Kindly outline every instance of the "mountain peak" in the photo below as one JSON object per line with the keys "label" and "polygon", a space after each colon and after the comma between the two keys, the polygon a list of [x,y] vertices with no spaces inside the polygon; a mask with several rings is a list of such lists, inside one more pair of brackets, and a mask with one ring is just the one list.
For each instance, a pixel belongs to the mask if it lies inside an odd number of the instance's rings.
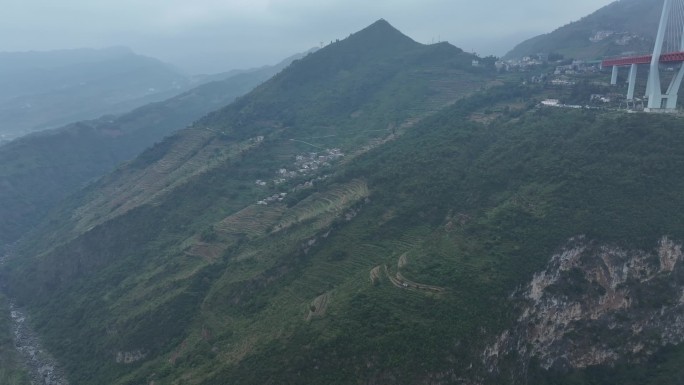
{"label": "mountain peak", "polygon": [[400,33],[396,28],[391,25],[388,21],[382,18],[376,21],[367,27],[366,29],[375,28],[383,28],[392,30]]}
{"label": "mountain peak", "polygon": [[380,19],[356,33],[351,35],[348,40],[364,40],[370,43],[395,44],[416,45],[417,43],[397,29],[384,19]]}

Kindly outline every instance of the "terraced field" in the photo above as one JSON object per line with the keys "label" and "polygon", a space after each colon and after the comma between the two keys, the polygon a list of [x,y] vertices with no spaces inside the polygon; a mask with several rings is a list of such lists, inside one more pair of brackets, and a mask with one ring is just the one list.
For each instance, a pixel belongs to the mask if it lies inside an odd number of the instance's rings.
{"label": "terraced field", "polygon": [[429,96],[421,103],[416,104],[410,109],[411,115],[418,119],[436,112],[447,106],[452,104],[482,87],[482,81],[472,76],[472,74],[462,70],[450,70],[443,67],[428,67],[414,73],[410,77],[416,80],[427,81]]}
{"label": "terraced field", "polygon": [[443,293],[447,291],[446,288],[439,286],[420,283],[408,279],[402,274],[401,269],[405,268],[409,263],[408,252],[407,252],[400,255],[396,264],[396,272],[392,274],[392,269],[386,264],[373,267],[370,271],[370,281],[373,286],[379,283],[382,276],[386,276],[395,287],[417,291],[437,293]]}
{"label": "terraced field", "polygon": [[214,227],[219,234],[226,235],[231,235],[244,234],[251,238],[259,237],[266,234],[276,221],[280,219],[287,210],[285,204],[272,204],[268,206],[258,205],[251,205],[235,214],[231,215],[215,225]]}
{"label": "terraced field", "polygon": [[379,283],[382,272],[382,267],[383,266],[379,265],[370,270],[370,281],[372,285],[378,284]]}
{"label": "terraced field", "polygon": [[219,259],[222,255],[225,250],[225,246],[220,244],[198,241],[194,244],[193,244],[187,252],[187,255],[199,257],[204,258],[208,262],[213,262]]}
{"label": "terraced field", "polygon": [[430,81],[430,88],[435,94],[426,105],[428,112],[435,112],[440,110],[447,106],[452,104],[473,92],[478,90],[482,86],[482,82],[476,79],[469,73],[461,70],[446,71],[446,76],[440,74]]}
{"label": "terraced field", "polygon": [[355,180],[345,184],[336,186],[326,192],[313,194],[286,212],[274,228],[274,232],[282,231],[296,224],[300,223],[329,214],[336,216],[361,200],[369,196],[369,192],[367,184],[360,180]]}
{"label": "terraced field", "polygon": [[162,158],[155,161],[148,167],[143,168],[127,167],[111,175],[100,183],[102,188],[98,190],[98,195],[89,200],[87,204],[79,208],[73,216],[78,219],[76,228],[83,230],[120,215],[134,208],[151,201],[185,183],[191,178],[257,146],[258,142],[252,140],[236,143],[225,143],[216,133],[201,128],[185,129],[176,137],[169,150]]}
{"label": "terraced field", "polygon": [[408,264],[408,260],[406,252],[399,257],[397,264],[397,267],[400,269],[404,267]]}
{"label": "terraced field", "polygon": [[[369,195],[368,187],[363,181],[355,180],[345,184],[333,186],[330,190],[322,193],[315,193],[293,207],[288,209],[285,204],[277,203],[266,206],[262,205],[251,205],[236,213],[229,216],[212,226],[217,239],[210,241],[203,240],[201,236],[194,236],[186,245],[187,255],[200,257],[213,262],[222,255],[228,247],[235,244],[240,237],[245,236],[250,240],[269,235],[274,235],[303,223],[315,220],[303,229],[297,229],[288,238],[303,240],[309,238],[308,242],[315,243],[315,239],[311,239],[318,231],[327,227],[337,218],[343,217],[349,220],[354,211],[344,212],[352,206]],[[248,251],[243,251],[239,258],[244,259],[246,255],[253,255]]]}
{"label": "terraced field", "polygon": [[437,293],[441,293],[446,291],[446,288],[438,286],[420,283],[415,282],[405,278],[400,271],[397,271],[395,275],[393,276],[390,271],[386,264],[384,270],[388,278],[393,285],[399,288],[416,290]]}
{"label": "terraced field", "polygon": [[308,314],[305,320],[309,321],[315,317],[320,317],[324,316],[329,303],[331,298],[331,293],[325,293],[315,298],[311,303]]}

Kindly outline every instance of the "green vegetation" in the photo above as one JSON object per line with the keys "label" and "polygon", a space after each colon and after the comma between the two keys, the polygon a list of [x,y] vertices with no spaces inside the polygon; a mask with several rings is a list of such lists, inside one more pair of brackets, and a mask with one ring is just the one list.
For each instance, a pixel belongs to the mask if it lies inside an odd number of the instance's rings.
{"label": "green vegetation", "polygon": [[[17,248],[20,257],[7,262],[0,278],[8,280],[12,294],[31,312],[35,327],[52,353],[60,358],[73,383],[247,384],[458,383],[462,378],[491,384],[510,383],[516,368],[504,368],[500,377],[490,376],[482,366],[481,354],[486,345],[519,316],[509,294],[527,282],[569,238],[583,234],[592,240],[639,249],[653,248],[662,235],[684,240],[684,226],[679,215],[684,209],[684,134],[678,117],[535,107],[541,89],[507,84],[490,87],[494,74],[471,66],[472,56],[445,44],[422,46],[405,37],[382,20],[366,29],[305,58],[237,102],[202,119],[70,199]],[[292,169],[297,155],[339,147],[347,156],[326,168],[271,183],[281,169]],[[527,378],[517,376],[512,382],[538,379],[540,383],[607,383],[620,376],[610,368],[594,368],[564,376],[532,368]],[[636,376],[672,367],[682,352],[668,348],[650,362],[632,367]],[[407,280],[445,290],[421,290],[391,283],[398,272]],[[257,200],[287,192],[287,199],[257,205]],[[116,362],[127,354],[140,360]],[[674,369],[658,377],[671,380]],[[573,290],[584,290],[579,280]]]}
{"label": "green vegetation", "polygon": [[[423,46],[403,36],[385,22],[379,22],[368,29],[305,58],[247,96],[167,140],[73,198],[37,230],[32,241],[21,244],[19,254],[36,256],[36,265],[9,266],[13,277],[32,276],[35,280],[12,281],[19,300],[35,309],[35,326],[75,380],[111,382],[132,370],[114,360],[118,352],[142,351],[159,362],[177,361],[179,367],[195,349],[232,362],[270,343],[278,334],[271,331],[263,333],[289,313],[283,335],[291,334],[305,320],[313,299],[330,291],[329,313],[339,299],[335,286],[353,277],[346,285],[351,288],[367,282],[369,269],[387,257],[377,253],[383,249],[364,241],[357,253],[329,250],[327,260],[339,266],[317,266],[309,282],[285,295],[279,286],[294,281],[317,248],[339,228],[343,228],[366,203],[365,182],[321,180],[311,188],[290,191],[310,178],[300,176],[280,186],[257,187],[254,180],[274,178],[279,168],[292,168],[296,155],[322,148],[339,148],[348,155],[336,168],[362,154],[364,145],[375,146],[409,129],[420,118],[435,112],[482,86],[493,74],[471,66],[472,56],[448,45]],[[224,226],[234,214],[277,190],[290,192],[285,209],[259,218],[244,217],[244,230]],[[147,360],[131,376],[140,377],[159,370]],[[203,336],[208,333],[223,343],[217,353]],[[72,341],[90,341],[87,345],[60,343],[67,334]],[[208,379],[215,371],[207,360],[203,371]],[[311,81],[306,73],[315,73],[316,67],[325,71]],[[184,370],[171,366],[166,375],[173,376]],[[336,273],[327,279],[322,276],[331,267]],[[208,228],[214,228],[214,235],[206,237]],[[168,173],[183,173],[181,179]],[[369,252],[376,256],[366,261]]]}
{"label": "green vegetation", "polygon": [[684,370],[681,363],[684,358],[684,348],[680,346],[667,346],[655,354],[643,364],[637,365],[622,362],[611,368],[601,367],[591,367],[585,370],[568,372],[544,371],[537,368],[532,368],[529,383],[544,385],[620,384],[633,385],[679,384],[684,380]]}
{"label": "green vegetation", "polygon": [[61,128],[23,137],[0,147],[0,222],[0,245],[14,242],[32,228],[60,201],[111,170],[122,162],[132,158],[149,146],[180,129],[213,110],[230,103],[237,97],[246,93],[285,67],[298,56],[294,56],[277,65],[266,67],[202,85],[192,90],[162,102],[150,104],[118,117],[106,117],[96,120],[74,124]]}
{"label": "green vegetation", "polygon": [[[662,0],[623,0],[618,2],[611,3],[592,14],[562,27],[550,33],[534,37],[521,43],[504,56],[513,59],[542,53],[551,54],[556,58],[560,55],[569,58],[588,60],[601,59],[605,57],[618,56],[626,52],[648,53],[652,51],[662,8]],[[610,36],[598,36],[600,40],[590,41],[601,32],[612,32]]]}

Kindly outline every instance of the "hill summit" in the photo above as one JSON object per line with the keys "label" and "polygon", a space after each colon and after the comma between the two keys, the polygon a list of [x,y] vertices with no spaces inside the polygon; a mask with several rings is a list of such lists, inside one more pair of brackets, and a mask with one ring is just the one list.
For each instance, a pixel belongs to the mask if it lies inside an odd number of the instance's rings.
{"label": "hill summit", "polygon": [[346,40],[346,44],[351,45],[355,45],[359,48],[374,47],[372,48],[399,49],[404,49],[417,46],[419,44],[401,32],[384,19],[380,19],[369,26],[358,32],[353,34]]}

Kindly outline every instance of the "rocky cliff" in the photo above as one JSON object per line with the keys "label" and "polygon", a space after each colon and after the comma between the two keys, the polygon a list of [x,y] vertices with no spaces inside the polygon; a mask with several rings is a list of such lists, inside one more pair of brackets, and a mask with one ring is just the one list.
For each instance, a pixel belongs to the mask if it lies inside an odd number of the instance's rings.
{"label": "rocky cliff", "polygon": [[545,270],[535,274],[530,283],[512,295],[512,299],[519,302],[520,315],[514,327],[503,332],[483,353],[483,360],[489,372],[497,373],[503,361],[516,360],[516,367],[524,373],[533,359],[544,369],[569,370],[598,365],[612,365],[618,361],[641,362],[664,346],[680,344],[684,339],[684,272],[682,246],[667,237],[662,237],[653,251],[628,250],[591,241],[582,236],[570,240],[563,249],[552,257]]}

